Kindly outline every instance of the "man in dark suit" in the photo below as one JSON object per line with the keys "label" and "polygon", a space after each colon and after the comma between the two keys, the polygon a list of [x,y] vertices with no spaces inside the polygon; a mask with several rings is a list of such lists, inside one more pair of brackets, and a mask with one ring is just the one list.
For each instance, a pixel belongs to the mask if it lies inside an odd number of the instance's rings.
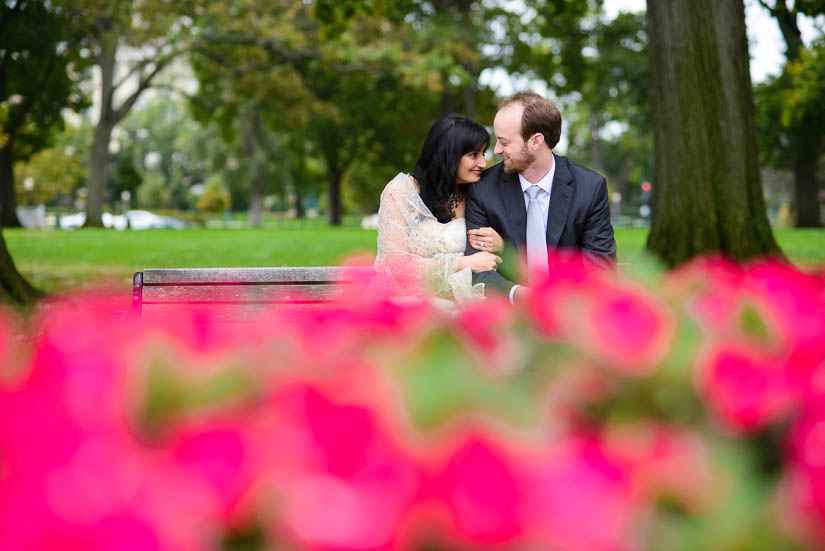
{"label": "man in dark suit", "polygon": [[[616,262],[616,247],[610,215],[606,181],[600,174],[552,153],[559,140],[562,123],[560,112],[551,102],[532,92],[520,92],[502,101],[494,120],[495,143],[494,154],[501,156],[502,162],[485,171],[480,181],[468,186],[465,217],[468,230],[491,227],[502,237],[506,245],[526,254],[529,277],[541,277],[548,269],[548,248],[569,248],[581,250],[588,261],[610,267]],[[496,270],[474,274],[474,282],[484,282],[487,289],[495,289],[509,295],[511,302],[522,299],[527,289],[508,280]],[[483,232],[471,232],[465,255],[491,249],[492,243]]]}

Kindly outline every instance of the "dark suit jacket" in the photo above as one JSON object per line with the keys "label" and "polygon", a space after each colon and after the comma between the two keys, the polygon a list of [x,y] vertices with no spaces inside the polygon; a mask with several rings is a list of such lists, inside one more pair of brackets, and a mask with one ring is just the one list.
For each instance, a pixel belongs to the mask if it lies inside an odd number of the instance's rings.
{"label": "dark suit jacket", "polygon": [[[611,224],[607,187],[604,177],[593,171],[570,161],[565,157],[555,156],[555,172],[551,190],[546,238],[548,247],[581,249],[590,261],[609,266],[616,263],[616,249],[613,228]],[[479,182],[468,185],[465,217],[468,230],[483,227],[492,227],[504,238],[506,249],[514,247],[516,251],[522,252],[526,242],[526,207],[518,175],[504,173],[502,162],[484,172]],[[514,284],[503,276],[514,277],[514,274],[489,271],[473,275],[473,282],[480,282],[507,294]],[[467,243],[465,256],[479,252]]]}

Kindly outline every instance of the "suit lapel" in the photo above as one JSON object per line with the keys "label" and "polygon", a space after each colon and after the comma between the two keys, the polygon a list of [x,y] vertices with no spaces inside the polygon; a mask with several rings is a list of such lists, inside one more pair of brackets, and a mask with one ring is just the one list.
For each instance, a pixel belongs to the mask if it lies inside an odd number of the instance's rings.
{"label": "suit lapel", "polygon": [[[572,189],[573,177],[569,169],[567,158],[553,155],[556,165],[553,180],[548,214],[547,233],[546,232],[548,246],[557,246],[562,232],[566,223],[572,198]],[[526,214],[524,226],[526,228]],[[527,234],[525,229],[523,233]]]}
{"label": "suit lapel", "polygon": [[507,219],[511,238],[518,248],[523,248],[526,242],[526,208],[524,202],[524,195],[517,174],[508,174],[502,170],[500,181],[501,185],[498,186],[501,196],[505,215]]}

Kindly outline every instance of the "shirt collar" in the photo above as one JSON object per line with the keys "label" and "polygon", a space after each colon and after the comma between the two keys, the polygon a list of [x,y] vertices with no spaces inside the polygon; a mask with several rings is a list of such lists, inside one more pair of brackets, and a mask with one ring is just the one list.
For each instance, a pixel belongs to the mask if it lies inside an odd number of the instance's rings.
{"label": "shirt collar", "polygon": [[[545,192],[550,193],[551,191],[553,181],[557,163],[555,156],[553,158],[553,164],[551,168],[543,178],[536,184]],[[533,184],[524,178],[520,172],[518,175],[522,190],[524,193]]]}

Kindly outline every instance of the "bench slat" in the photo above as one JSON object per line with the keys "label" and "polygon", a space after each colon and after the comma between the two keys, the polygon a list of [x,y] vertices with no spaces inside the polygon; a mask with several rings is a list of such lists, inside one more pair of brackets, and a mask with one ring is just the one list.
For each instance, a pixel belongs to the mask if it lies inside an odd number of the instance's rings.
{"label": "bench slat", "polygon": [[149,286],[144,286],[142,294],[143,309],[149,304],[158,303],[182,303],[205,302],[234,303],[277,303],[290,302],[298,300],[330,300],[335,296],[336,286],[326,284],[264,285],[226,284],[228,285],[198,286],[185,285]]}
{"label": "bench slat", "polygon": [[147,286],[160,285],[189,284],[222,284],[243,283],[252,285],[272,283],[277,284],[348,281],[370,274],[372,269],[368,267],[325,267],[280,267],[258,268],[195,268],[173,269],[144,269],[143,274],[144,294]]}

